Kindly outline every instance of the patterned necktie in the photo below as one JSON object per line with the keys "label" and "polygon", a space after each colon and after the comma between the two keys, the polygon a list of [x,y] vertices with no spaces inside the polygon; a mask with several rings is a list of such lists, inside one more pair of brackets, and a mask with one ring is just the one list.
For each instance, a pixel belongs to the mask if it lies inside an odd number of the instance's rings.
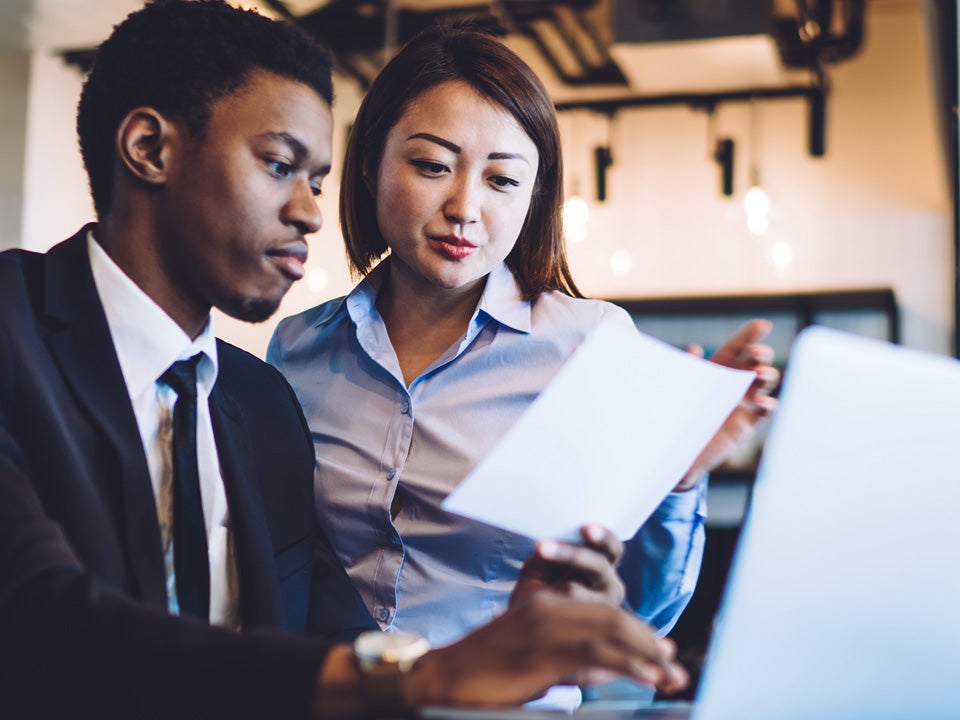
{"label": "patterned necktie", "polygon": [[188,360],[175,362],[161,377],[160,381],[172,388],[178,395],[173,411],[173,519],[174,562],[177,596],[181,615],[191,615],[208,623],[210,587],[208,550],[200,487],[197,457],[197,408],[196,367],[201,357],[199,353]]}

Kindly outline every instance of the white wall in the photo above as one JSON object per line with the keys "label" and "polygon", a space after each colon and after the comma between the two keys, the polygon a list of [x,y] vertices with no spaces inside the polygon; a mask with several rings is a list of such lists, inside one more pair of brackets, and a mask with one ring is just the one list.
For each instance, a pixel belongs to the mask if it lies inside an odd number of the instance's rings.
{"label": "white wall", "polygon": [[22,247],[42,252],[77,231],[81,225],[95,218],[77,141],[75,128],[76,106],[79,98],[83,77],[79,70],[66,64],[50,50],[37,50],[32,53],[30,67],[30,88],[27,111],[28,123],[26,138],[26,164],[23,182],[24,189]]}
{"label": "white wall", "polygon": [[0,106],[0,157],[3,161],[0,165],[0,250],[17,246],[21,235],[23,192],[22,182],[24,167],[24,136],[26,129],[26,107],[28,90],[29,57],[26,52],[12,50],[0,51],[0,97],[4,98]]}
{"label": "white wall", "polygon": [[[770,234],[761,240],[746,233],[740,201],[747,182],[748,109],[742,105],[720,106],[715,121],[716,132],[738,139],[737,197],[725,200],[719,193],[718,168],[710,159],[705,115],[679,107],[619,113],[613,129],[614,164],[609,171],[607,204],[594,208],[591,241],[571,248],[573,271],[584,292],[596,296],[644,296],[892,286],[901,302],[905,344],[947,354],[952,330],[951,225],[946,171],[938,147],[929,69],[920,11],[892,6],[869,11],[865,49],[858,57],[831,69],[833,88],[828,107],[827,157],[815,159],[806,154],[806,105],[800,100],[768,102],[761,107],[761,151],[763,179],[773,203]],[[80,77],[54,58],[37,52],[33,57],[28,120],[22,246],[41,249],[69,235],[92,215],[72,128]],[[325,274],[326,284],[313,291],[304,280],[291,291],[278,317],[346,292],[351,287],[337,227],[335,176],[324,185],[325,226],[311,241],[310,272]],[[582,113],[561,115],[569,182],[577,175],[585,194],[592,194],[592,147],[607,139],[606,121]],[[277,318],[259,327],[217,317],[220,335],[262,356]],[[353,85],[339,80],[334,157],[341,157],[345,130],[360,100]],[[610,268],[609,257],[616,250],[626,250],[633,258],[632,271],[617,275]],[[793,263],[777,267],[769,252],[776,241],[790,244]]]}
{"label": "white wall", "polygon": [[[905,344],[949,353],[952,328],[952,233],[946,168],[940,153],[920,12],[888,9],[869,13],[866,46],[861,55],[830,70],[833,86],[828,105],[827,155],[818,159],[807,155],[807,108],[803,99],[770,101],[759,105],[760,132],[759,153],[763,183],[771,197],[771,229],[763,239],[748,234],[741,202],[748,183],[749,108],[743,104],[720,105],[714,122],[717,134],[737,139],[736,195],[728,200],[719,193],[719,168],[710,159],[706,114],[682,108],[630,110],[618,114],[612,127],[614,163],[608,174],[608,203],[594,207],[591,241],[571,248],[573,268],[583,290],[593,295],[626,296],[784,291],[893,286],[901,306]],[[607,121],[584,113],[562,114],[569,181],[579,175],[581,187],[592,193],[592,147],[607,138]],[[610,255],[624,249],[633,257],[633,270],[620,276],[610,270]],[[779,242],[792,250],[792,263],[777,265],[770,250]]]}

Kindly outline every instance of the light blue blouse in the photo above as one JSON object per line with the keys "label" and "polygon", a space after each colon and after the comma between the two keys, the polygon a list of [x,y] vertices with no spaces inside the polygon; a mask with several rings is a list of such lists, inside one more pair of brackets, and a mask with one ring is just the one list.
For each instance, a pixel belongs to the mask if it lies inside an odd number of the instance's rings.
{"label": "light blue blouse", "polygon": [[[389,261],[382,263],[348,295],[281,321],[271,341],[267,359],[287,377],[299,398],[316,447],[316,495],[319,520],[374,617],[384,629],[411,630],[427,637],[434,646],[450,643],[503,611],[523,561],[532,552],[533,540],[451,514],[439,508],[442,501],[514,423],[590,331],[607,315],[632,324],[629,314],[611,303],[573,298],[557,292],[543,293],[535,302],[524,301],[511,273],[503,264],[490,274],[482,297],[464,336],[407,387],[383,322],[374,304]],[[691,597],[702,557],[704,536],[705,482],[698,490],[670,495],[628,545],[619,569],[628,589],[628,602],[643,619],[666,633]]]}

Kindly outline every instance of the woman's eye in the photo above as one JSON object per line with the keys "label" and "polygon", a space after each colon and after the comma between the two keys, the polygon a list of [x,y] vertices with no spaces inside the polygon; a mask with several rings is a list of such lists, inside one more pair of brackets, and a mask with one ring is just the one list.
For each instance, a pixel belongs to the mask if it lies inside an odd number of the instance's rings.
{"label": "woman's eye", "polygon": [[511,187],[515,187],[519,186],[519,181],[510,177],[502,176],[493,176],[490,181],[499,188],[504,189]]}
{"label": "woman's eye", "polygon": [[443,174],[447,169],[445,164],[429,161],[420,160],[413,163],[416,167],[426,174],[437,175]]}
{"label": "woman's eye", "polygon": [[322,196],[322,187],[320,182],[311,182],[310,185],[312,194],[316,197]]}

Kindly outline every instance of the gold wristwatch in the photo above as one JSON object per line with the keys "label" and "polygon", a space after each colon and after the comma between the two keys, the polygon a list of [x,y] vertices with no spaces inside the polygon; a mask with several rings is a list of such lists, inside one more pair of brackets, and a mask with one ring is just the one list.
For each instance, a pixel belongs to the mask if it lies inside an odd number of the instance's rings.
{"label": "gold wristwatch", "polygon": [[391,632],[369,631],[358,636],[354,642],[353,650],[361,675],[363,686],[369,697],[372,716],[380,718],[407,717],[412,711],[403,704],[402,685],[404,676],[412,668],[416,661],[430,649],[428,642],[420,636],[410,632]]}

